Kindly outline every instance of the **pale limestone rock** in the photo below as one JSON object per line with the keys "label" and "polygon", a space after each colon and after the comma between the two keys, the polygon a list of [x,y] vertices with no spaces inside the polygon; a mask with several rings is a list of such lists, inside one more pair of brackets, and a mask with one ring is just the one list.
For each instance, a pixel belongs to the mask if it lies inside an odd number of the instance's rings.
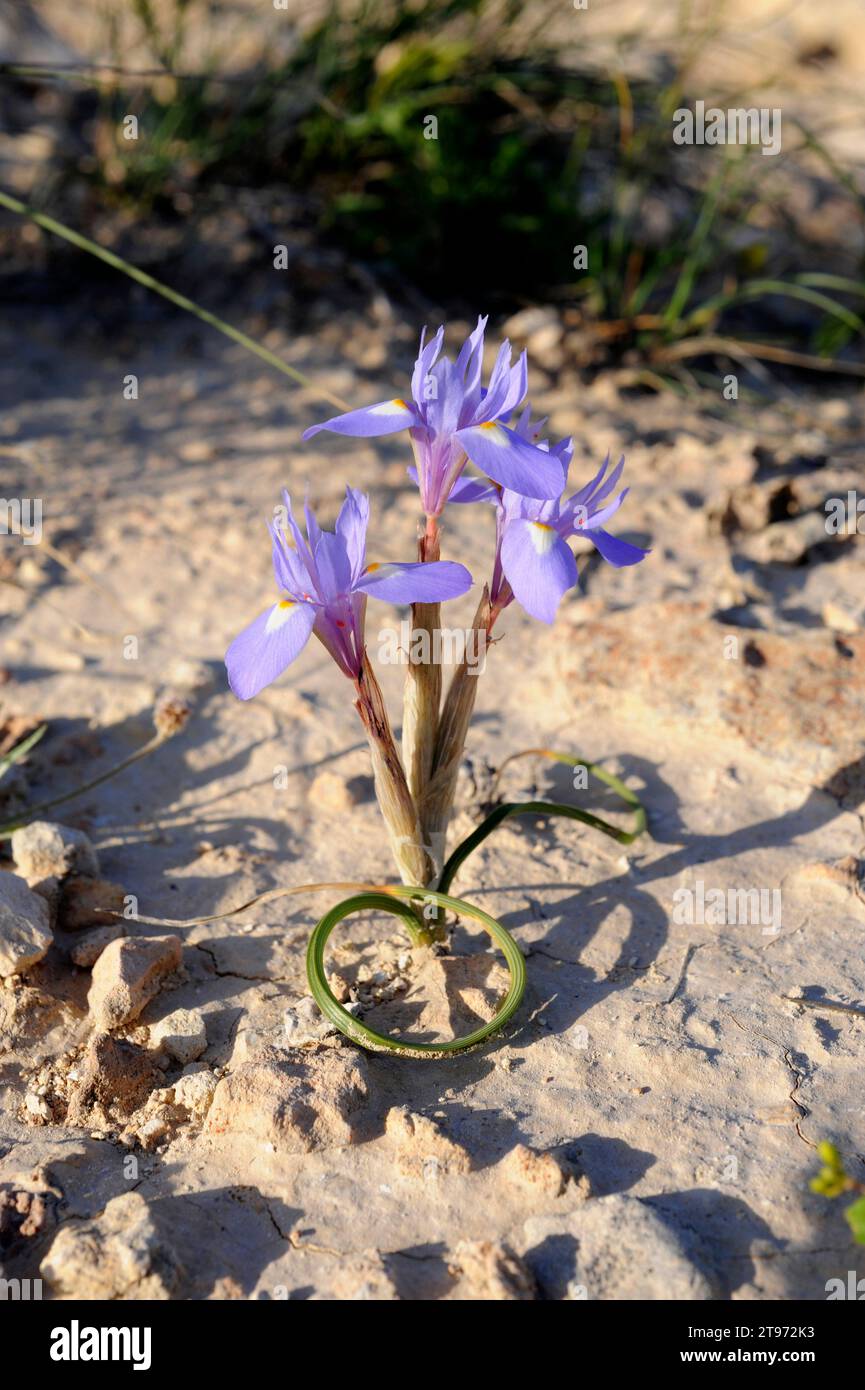
{"label": "pale limestone rock", "polygon": [[0,977],[4,978],[24,972],[45,956],[52,942],[49,908],[43,897],[33,892],[22,879],[10,873],[2,872],[0,876]]}
{"label": "pale limestone rock", "polygon": [[536,1295],[532,1276],[518,1256],[504,1244],[497,1241],[465,1241],[457,1245],[449,1262],[451,1275],[457,1282],[448,1298],[455,1301],[532,1301]]}
{"label": "pale limestone rock", "polygon": [[151,1151],[159,1146],[161,1141],[171,1138],[178,1127],[186,1118],[186,1112],[174,1104],[160,1105],[135,1131],[134,1136],[136,1142],[146,1151]]}
{"label": "pale limestone rock", "polygon": [[163,1049],[176,1061],[184,1065],[197,1060],[207,1047],[207,1036],[204,1018],[198,1010],[178,1009],[165,1016],[150,1026],[150,1040],[153,1045]]}
{"label": "pale limestone rock", "polygon": [[525,1259],[547,1297],[616,1300],[711,1300],[718,1295],[701,1271],[695,1266],[675,1232],[643,1201],[626,1195],[616,1194],[588,1201],[576,1210],[530,1218],[524,1223]]}
{"label": "pale limestone rock", "polygon": [[168,1300],[179,1285],[182,1273],[174,1254],[158,1233],[147,1202],[138,1193],[130,1192],[110,1200],[101,1215],[90,1220],[68,1222],[59,1229],[39,1270],[56,1299],[114,1300]]}
{"label": "pale limestone rock", "polygon": [[70,951],[70,958],[73,964],[80,968],[91,969],[107,946],[113,941],[125,935],[125,927],[120,923],[95,928],[89,931],[73,945]]}
{"label": "pale limestone rock", "polygon": [[365,1022],[379,1032],[406,1038],[409,1034],[444,1037],[469,1033],[491,1018],[507,990],[509,981],[507,970],[491,952],[478,951],[466,956],[438,956],[428,951],[416,952],[411,962],[410,991],[393,992],[393,984],[383,985],[384,999],[364,1014]]}
{"label": "pale limestone rock", "polygon": [[394,1107],[388,1113],[385,1124],[386,1135],[397,1145],[398,1155],[397,1160],[400,1171],[407,1176],[430,1179],[446,1174],[467,1173],[471,1168],[471,1157],[464,1148],[447,1136],[435,1121],[421,1115],[410,1112],[407,1107]]}
{"label": "pale limestone rock", "polygon": [[[606,700],[613,691],[621,718],[651,710],[660,730],[666,722],[678,729],[686,722],[692,737],[720,736],[782,761],[789,776],[826,779],[825,788],[834,796],[857,802],[865,795],[861,735],[865,713],[865,685],[859,676],[865,656],[865,634],[846,637],[841,651],[833,634],[820,626],[792,635],[768,631],[733,630],[715,618],[713,606],[704,600],[687,598],[643,604],[639,624],[630,612],[605,613],[580,625],[580,642],[565,640],[556,648],[555,661],[560,678],[572,688],[584,688],[594,700]],[[725,640],[733,637],[735,645],[725,648]]]}
{"label": "pale limestone rock", "polygon": [[321,1296],[328,1301],[395,1301],[399,1299],[399,1294],[380,1251],[372,1249],[342,1259],[326,1295]]}
{"label": "pale limestone rock", "polygon": [[499,1171],[509,1184],[529,1189],[538,1196],[553,1198],[560,1196],[564,1191],[567,1179],[560,1166],[552,1154],[538,1152],[523,1144],[517,1144],[504,1158],[499,1165]]}
{"label": "pale limestone rock", "polygon": [[283,1026],[283,1036],[287,1046],[300,1046],[308,1043],[320,1041],[336,1032],[334,1026],[321,1011],[312,996],[306,996],[287,1008],[284,1015]]}
{"label": "pale limestone rock", "polygon": [[89,1010],[98,1027],[108,1029],[118,1027],[137,1017],[148,1002],[156,996],[165,978],[180,967],[182,956],[180,939],[175,936],[125,938],[110,942],[95,963],[88,999]]}
{"label": "pale limestone rock", "polygon": [[87,835],[82,831],[49,821],[35,821],[13,832],[11,843],[12,854],[18,871],[29,880],[38,880],[53,877],[60,879],[71,873],[94,877],[100,873],[97,854]]}
{"label": "pale limestone rock", "polygon": [[204,1120],[210,1107],[219,1079],[208,1070],[203,1069],[180,1077],[174,1087],[174,1096],[176,1104],[185,1108],[192,1120],[200,1122]]}
{"label": "pale limestone rock", "polygon": [[245,1064],[218,1082],[206,1123],[207,1132],[216,1135],[227,1133],[246,1136],[282,1152],[302,1152],[349,1145],[355,1140],[350,1118],[360,1109],[367,1097],[366,1064],[361,1055],[345,1049],[322,1046],[273,1053],[266,1059]]}
{"label": "pale limestone rock", "polygon": [[255,1010],[243,1020],[236,1033],[230,1060],[233,1070],[245,1063],[266,1059],[272,1055],[319,1042],[336,1034],[337,1030],[323,1014],[310,996],[305,996],[286,1005],[281,1001],[269,1001],[266,1006]]}
{"label": "pale limestone rock", "polygon": [[45,1098],[29,1090],[25,1096],[25,1108],[28,1118],[33,1122],[49,1122],[54,1116]]}

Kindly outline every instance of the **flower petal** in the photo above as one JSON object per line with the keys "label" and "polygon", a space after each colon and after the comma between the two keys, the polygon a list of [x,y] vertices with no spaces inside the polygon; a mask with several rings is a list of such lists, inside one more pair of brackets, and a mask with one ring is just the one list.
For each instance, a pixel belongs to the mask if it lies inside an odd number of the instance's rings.
{"label": "flower petal", "polygon": [[605,560],[616,567],[626,567],[640,562],[650,553],[649,549],[644,549],[614,536],[600,528],[583,532],[596,548]]}
{"label": "flower petal", "polygon": [[495,481],[507,488],[524,496],[547,500],[558,499],[563,491],[565,479],[562,463],[554,456],[522,439],[512,430],[498,422],[490,422],[460,430],[454,435],[473,463]]}
{"label": "flower petal", "polygon": [[268,522],[268,526],[272,537],[272,559],[277,588],[297,598],[301,597],[310,586],[311,582],[308,571],[292,541],[289,541],[286,530],[280,530],[275,523]]}
{"label": "flower petal", "polygon": [[368,437],[388,435],[418,424],[419,420],[414,409],[401,399],[392,399],[334,417],[323,423],[312,426],[303,432],[302,439],[307,440],[324,430],[347,436]]}
{"label": "flower petal", "polygon": [[493,503],[498,503],[501,495],[501,489],[484,478],[477,478],[464,475],[457,479],[450,492],[448,501],[458,503],[484,502]]}
{"label": "flower petal", "polygon": [[517,599],[530,615],[541,621],[553,623],[562,595],[577,582],[577,565],[569,548],[553,529],[545,524],[516,518],[507,525],[502,544],[501,556],[504,573]]}
{"label": "flower petal", "polygon": [[399,604],[444,601],[461,595],[469,589],[473,581],[470,572],[461,564],[445,561],[426,563],[389,563],[370,565],[355,587],[376,598]]}
{"label": "flower petal", "polygon": [[623,455],[616,466],[610,474],[595,490],[590,499],[592,507],[599,507],[600,503],[614,490],[622,474],[625,464]]}
{"label": "flower petal", "polygon": [[[619,495],[606,505],[590,512],[588,519],[581,530],[601,529],[604,525],[619,509],[624,502],[629,493],[630,489],[626,487]],[[594,498],[591,506],[594,507]]]}
{"label": "flower petal", "polygon": [[369,521],[369,500],[365,493],[347,486],[346,495],[336,522],[336,534],[342,537],[351,566],[353,580],[359,577],[365,566],[366,535]]}
{"label": "flower petal", "polygon": [[[460,503],[480,502],[499,503],[501,496],[501,489],[484,478],[460,476],[453,485],[445,501]],[[419,485],[419,475],[416,467],[412,465],[407,468],[407,472],[412,481]]]}
{"label": "flower petal", "polygon": [[602,481],[609,465],[609,452],[595,476],[586,484],[569,498],[563,510],[567,510],[570,506],[586,505]]}
{"label": "flower petal", "polygon": [[324,531],[319,534],[315,551],[317,596],[322,603],[331,603],[338,598],[348,594],[352,585],[352,569],[344,538],[340,534]]}
{"label": "flower petal", "polygon": [[224,658],[232,691],[241,699],[248,700],[274,681],[299,654],[308,640],[315,620],[315,610],[310,604],[280,601],[261,614],[232,642]]}
{"label": "flower petal", "polygon": [[424,388],[426,379],[442,348],[444,336],[444,327],[440,326],[437,332],[429,343],[425,345],[426,327],[422,330],[418,355],[414,365],[412,377],[412,394],[414,401],[420,403],[425,399]]}
{"label": "flower petal", "polygon": [[528,368],[527,353],[525,349],[520,356],[515,366],[510,369],[509,383],[503,404],[501,405],[499,413],[506,418],[516,409],[526,396],[528,383]]}
{"label": "flower petal", "polygon": [[463,380],[467,393],[476,393],[480,386],[482,371],[482,361],[485,330],[488,322],[488,316],[479,315],[475,329],[464,342],[457,359],[456,366]]}
{"label": "flower petal", "polygon": [[[505,409],[505,404],[511,393],[511,362],[512,352],[509,340],[505,339],[500,346],[490,376],[487,388],[472,418],[472,423],[477,424],[496,419],[501,415],[507,416],[518,402],[518,397],[511,409]],[[525,353],[522,360],[525,368]]]}
{"label": "flower petal", "polygon": [[295,547],[304,564],[308,569],[311,556],[311,551],[307,540],[304,536],[294,516],[290,495],[285,487],[282,492],[286,523],[285,529],[287,540]]}

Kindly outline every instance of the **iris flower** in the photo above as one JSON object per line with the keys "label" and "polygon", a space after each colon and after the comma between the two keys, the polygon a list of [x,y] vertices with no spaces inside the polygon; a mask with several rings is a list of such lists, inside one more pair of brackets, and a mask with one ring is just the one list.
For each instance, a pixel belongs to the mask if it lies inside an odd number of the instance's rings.
{"label": "iris flower", "polygon": [[[567,541],[574,536],[585,536],[606,560],[617,568],[639,563],[649,552],[605,531],[605,523],[618,511],[627,496],[628,488],[608,502],[623,472],[624,458],[608,475],[609,455],[594,478],[571,497],[545,502],[529,499],[511,490],[494,487],[474,479],[462,479],[450,497],[453,502],[489,501],[496,506],[497,542],[490,597],[494,612],[503,610],[515,597],[531,617],[552,624],[564,593],[579,582],[576,561]],[[566,477],[574,445],[568,438],[552,446],[543,443],[537,446],[559,459]],[[515,428],[527,437],[538,438],[544,422],[532,424],[527,407]]]}
{"label": "iris flower", "polygon": [[397,398],[343,414],[305,430],[305,441],[324,429],[347,436],[369,437],[393,434],[408,427],[415,457],[423,510],[429,518],[439,516],[468,460],[485,474],[507,490],[532,499],[551,500],[560,497],[566,480],[558,457],[505,424],[527,395],[526,353],[512,365],[510,343],[502,343],[486,389],[480,385],[486,317],[479,317],[476,328],[464,343],[455,362],[441,355],[444,333],[443,326],[426,345],[424,329],[412,377],[410,402]]}
{"label": "iris flower", "polygon": [[305,507],[306,538],[295,520],[288,492],[284,492],[286,525],[271,524],[273,568],[280,597],[233,641],[225,656],[230,686],[239,699],[250,699],[272,682],[294,661],[314,632],[346,675],[358,681],[364,661],[364,622],[367,595],[398,604],[444,601],[465,593],[473,581],[467,568],[455,562],[407,563],[366,563],[366,536],[369,519],[369,500],[364,494],[349,487],[333,532],[321,530],[310,507]]}

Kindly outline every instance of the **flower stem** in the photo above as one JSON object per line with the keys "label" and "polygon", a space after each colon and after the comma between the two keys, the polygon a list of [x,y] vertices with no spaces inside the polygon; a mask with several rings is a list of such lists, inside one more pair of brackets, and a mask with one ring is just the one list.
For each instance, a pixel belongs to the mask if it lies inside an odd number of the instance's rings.
{"label": "flower stem", "polygon": [[356,682],[358,696],[356,707],[366,730],[370,749],[377,798],[387,829],[392,850],[403,884],[422,888],[431,881],[432,866],[422,843],[418,816],[393,737],[382,693],[365,652],[360,673]]}
{"label": "flower stem", "polygon": [[[442,677],[435,636],[440,628],[441,608],[440,603],[417,603],[412,606],[412,626],[404,695],[402,739],[403,757],[409,789],[417,809],[422,809],[431,775],[441,699]],[[436,562],[440,557],[440,536],[437,517],[428,515],[425,530],[418,543],[418,558],[421,563]]]}

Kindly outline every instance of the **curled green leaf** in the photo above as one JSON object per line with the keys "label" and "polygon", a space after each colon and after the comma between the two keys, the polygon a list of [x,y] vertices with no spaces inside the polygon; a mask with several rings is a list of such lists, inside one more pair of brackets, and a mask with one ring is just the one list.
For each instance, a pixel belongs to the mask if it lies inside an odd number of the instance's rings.
{"label": "curled green leaf", "polygon": [[[499,922],[475,906],[440,892],[416,887],[392,886],[383,892],[356,895],[339,903],[321,918],[312,934],[307,951],[307,975],[310,991],[324,1014],[343,1034],[367,1049],[388,1051],[404,1055],[448,1055],[475,1046],[503,1027],[516,1011],[524,993],[526,981],[524,958],[512,936]],[[324,967],[324,949],[331,932],[343,919],[358,911],[376,909],[389,912],[401,918],[413,940],[420,941],[418,918],[410,903],[430,903],[479,922],[503,953],[510,973],[510,985],[493,1018],[470,1034],[450,1041],[429,1043],[398,1040],[376,1032],[354,1016],[338,1002],[328,984]]]}
{"label": "curled green leaf", "polygon": [[47,724],[42,724],[23,739],[10,750],[0,757],[0,780],[4,776],[11,766],[18,762],[41,740],[47,729]]}
{"label": "curled green leaf", "polygon": [[[539,748],[514,755],[503,763],[529,754],[547,757],[571,766],[583,766],[615,791],[635,812],[635,828],[629,832],[577,807],[545,801],[502,803],[450,855],[441,873],[437,890],[399,886],[362,894],[339,903],[321,918],[314,930],[307,951],[307,975],[311,993],[327,1018],[345,1035],[363,1047],[409,1056],[453,1054],[471,1048],[501,1029],[518,1008],[526,985],[525,966],[519,947],[501,923],[464,900],[447,895],[455,875],[468,856],[506,819],[523,815],[567,817],[596,828],[622,844],[631,844],[646,828],[646,812],[636,795],[612,774],[576,756]],[[503,952],[510,972],[511,986],[491,1021],[463,1038],[437,1043],[415,1043],[410,1040],[402,1041],[374,1032],[339,1004],[328,985],[324,968],[324,947],[333,929],[346,917],[357,911],[376,907],[401,917],[413,941],[422,941],[425,934],[415,907],[420,903],[452,911],[459,917],[469,917],[479,922]]]}

